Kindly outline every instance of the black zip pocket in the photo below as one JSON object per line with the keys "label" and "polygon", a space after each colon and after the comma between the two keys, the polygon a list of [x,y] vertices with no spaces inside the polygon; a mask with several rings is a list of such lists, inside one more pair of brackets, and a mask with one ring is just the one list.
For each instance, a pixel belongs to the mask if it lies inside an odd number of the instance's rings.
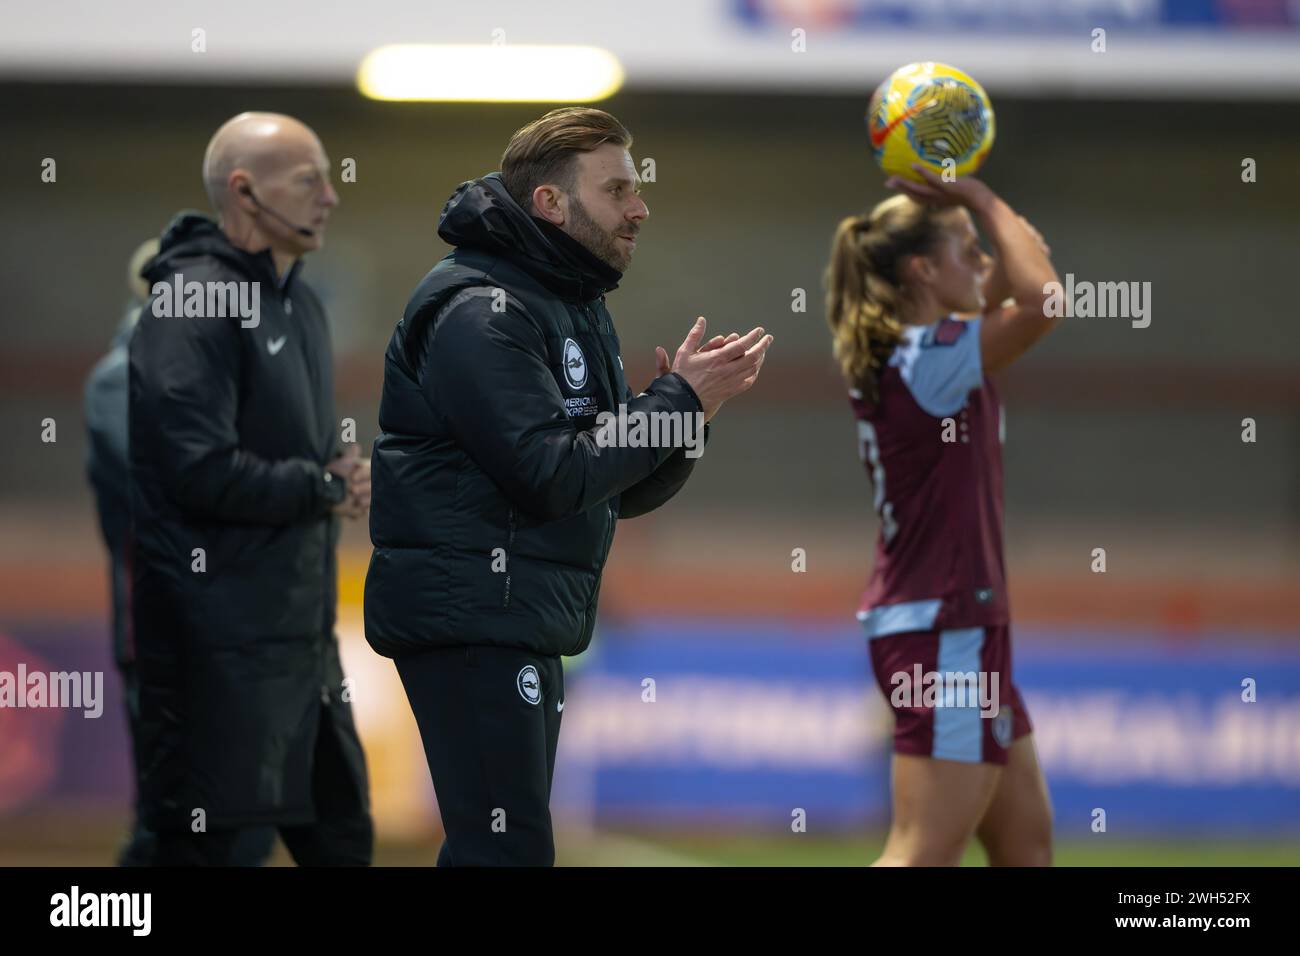
{"label": "black zip pocket", "polygon": [[612,539],[614,535],[618,519],[614,507],[612,498],[610,499],[607,506],[610,519],[610,525],[606,536],[605,545],[605,557],[608,558],[608,554],[612,544]]}
{"label": "black zip pocket", "polygon": [[508,515],[508,537],[505,556],[506,560],[506,575],[502,608],[508,608],[510,603],[511,581],[511,553],[515,531],[515,508],[510,507]]}
{"label": "black zip pocket", "polygon": [[[610,520],[610,524],[605,536],[604,553],[604,560],[607,561],[616,526],[617,518],[611,499],[605,510]],[[603,562],[602,571],[596,574],[596,578],[591,597],[587,604],[585,613],[589,616],[598,597],[601,577],[603,573]]]}

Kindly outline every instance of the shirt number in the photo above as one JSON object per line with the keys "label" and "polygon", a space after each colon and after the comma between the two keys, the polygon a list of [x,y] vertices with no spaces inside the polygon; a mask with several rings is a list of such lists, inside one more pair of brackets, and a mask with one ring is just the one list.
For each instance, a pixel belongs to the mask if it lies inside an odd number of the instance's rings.
{"label": "shirt number", "polygon": [[861,459],[869,466],[874,490],[873,507],[881,519],[883,540],[887,547],[899,530],[894,516],[892,503],[885,499],[885,471],[881,461],[876,433],[874,428],[868,421],[858,420]]}

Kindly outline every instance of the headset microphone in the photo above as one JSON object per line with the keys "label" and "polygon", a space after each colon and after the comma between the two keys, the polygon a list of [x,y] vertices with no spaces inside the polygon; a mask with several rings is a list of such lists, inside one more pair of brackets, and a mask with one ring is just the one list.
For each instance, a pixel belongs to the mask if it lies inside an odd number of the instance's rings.
{"label": "headset microphone", "polygon": [[243,186],[241,192],[249,198],[259,209],[268,213],[299,234],[307,238],[312,238],[316,233],[312,230],[295,224],[279,213],[259,201],[248,186]]}

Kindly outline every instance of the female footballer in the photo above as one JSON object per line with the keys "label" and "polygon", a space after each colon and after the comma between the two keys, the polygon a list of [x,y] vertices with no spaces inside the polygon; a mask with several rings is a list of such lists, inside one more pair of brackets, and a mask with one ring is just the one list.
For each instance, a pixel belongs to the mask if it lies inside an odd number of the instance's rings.
{"label": "female footballer", "polygon": [[[849,386],[864,462],[870,473],[880,528],[873,571],[858,616],[867,634],[874,673],[895,714],[891,830],[877,865],[957,865],[972,835],[979,838],[992,865],[1050,865],[1051,810],[1024,703],[1012,679],[1009,614],[1002,536],[1004,415],[991,376],[1023,355],[1057,321],[1044,315],[1045,285],[1058,279],[1038,232],[985,184],[967,176],[948,183],[916,164],[925,184],[892,177],[886,185],[902,193],[880,203],[869,214],[845,218],[835,231],[826,280],[834,352]],[[979,246],[977,226],[995,247],[991,258]]]}

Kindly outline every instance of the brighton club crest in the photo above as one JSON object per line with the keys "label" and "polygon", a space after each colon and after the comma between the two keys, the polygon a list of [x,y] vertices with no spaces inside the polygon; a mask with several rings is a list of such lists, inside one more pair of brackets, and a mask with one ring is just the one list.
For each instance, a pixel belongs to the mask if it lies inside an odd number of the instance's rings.
{"label": "brighton club crest", "polygon": [[581,390],[586,384],[588,379],[588,366],[584,354],[576,342],[572,339],[566,337],[563,348],[563,363],[566,382],[573,391]]}

